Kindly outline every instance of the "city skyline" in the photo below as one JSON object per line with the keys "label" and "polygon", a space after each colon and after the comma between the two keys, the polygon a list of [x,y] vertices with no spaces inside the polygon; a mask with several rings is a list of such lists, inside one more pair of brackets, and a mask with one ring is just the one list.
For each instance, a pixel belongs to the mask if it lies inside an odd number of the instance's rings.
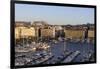
{"label": "city skyline", "polygon": [[65,7],[55,6],[39,5],[35,5],[19,4],[15,4],[15,21],[26,21],[30,22],[37,21],[45,21],[49,24],[56,25],[68,25],[66,24],[74,25],[81,24],[85,24],[89,23],[94,24],[94,8],[88,8],[72,7]]}

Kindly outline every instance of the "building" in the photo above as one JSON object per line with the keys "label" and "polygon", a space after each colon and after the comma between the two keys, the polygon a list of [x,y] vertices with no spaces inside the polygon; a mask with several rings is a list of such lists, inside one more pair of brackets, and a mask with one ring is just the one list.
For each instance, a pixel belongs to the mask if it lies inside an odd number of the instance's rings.
{"label": "building", "polygon": [[35,36],[35,31],[34,27],[27,27],[21,26],[23,27],[15,27],[15,39],[26,38],[36,37]]}
{"label": "building", "polygon": [[76,38],[79,39],[83,39],[84,35],[84,30],[80,30],[70,29],[64,29],[65,34],[65,38],[76,39]]}
{"label": "building", "polygon": [[53,29],[41,29],[41,37],[47,37],[54,38],[55,34],[54,36],[54,32]]}
{"label": "building", "polygon": [[95,31],[93,30],[88,30],[88,42],[90,42],[94,43],[95,37]]}

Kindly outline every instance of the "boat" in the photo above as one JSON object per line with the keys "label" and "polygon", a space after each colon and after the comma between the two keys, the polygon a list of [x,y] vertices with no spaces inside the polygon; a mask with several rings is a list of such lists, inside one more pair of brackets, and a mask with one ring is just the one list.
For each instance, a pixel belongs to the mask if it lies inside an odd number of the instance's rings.
{"label": "boat", "polygon": [[90,53],[86,55],[85,55],[83,60],[82,58],[82,62],[90,61],[91,57],[92,57],[92,53]]}
{"label": "boat", "polygon": [[50,59],[54,57],[52,54],[41,54],[43,55],[39,54],[41,57],[41,58],[35,60],[31,60],[33,61],[27,63],[27,65],[33,65],[42,64],[49,60]]}
{"label": "boat", "polygon": [[74,52],[61,62],[64,63],[68,63],[73,61],[75,57],[79,55],[80,53],[80,51],[76,51]]}

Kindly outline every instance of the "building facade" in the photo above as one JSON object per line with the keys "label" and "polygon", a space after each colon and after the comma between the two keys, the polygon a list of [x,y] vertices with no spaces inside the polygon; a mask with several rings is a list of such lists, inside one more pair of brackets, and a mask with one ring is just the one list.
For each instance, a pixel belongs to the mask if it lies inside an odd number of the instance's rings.
{"label": "building facade", "polygon": [[35,37],[35,31],[34,27],[26,27],[22,26],[24,27],[15,27],[15,39],[26,38]]}
{"label": "building facade", "polygon": [[82,30],[76,30],[72,29],[74,30],[70,29],[66,29],[68,30],[64,30],[65,34],[65,38],[76,39],[74,38],[83,39],[84,35],[84,31]]}

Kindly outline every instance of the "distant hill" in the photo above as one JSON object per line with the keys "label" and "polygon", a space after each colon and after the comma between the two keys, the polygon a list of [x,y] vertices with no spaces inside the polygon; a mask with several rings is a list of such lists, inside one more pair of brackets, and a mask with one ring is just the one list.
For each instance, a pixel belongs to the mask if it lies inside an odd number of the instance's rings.
{"label": "distant hill", "polygon": [[34,25],[49,25],[47,22],[43,21],[35,21],[31,24]]}
{"label": "distant hill", "polygon": [[16,21],[15,24],[15,26],[30,26],[32,24],[30,22],[20,21]]}

